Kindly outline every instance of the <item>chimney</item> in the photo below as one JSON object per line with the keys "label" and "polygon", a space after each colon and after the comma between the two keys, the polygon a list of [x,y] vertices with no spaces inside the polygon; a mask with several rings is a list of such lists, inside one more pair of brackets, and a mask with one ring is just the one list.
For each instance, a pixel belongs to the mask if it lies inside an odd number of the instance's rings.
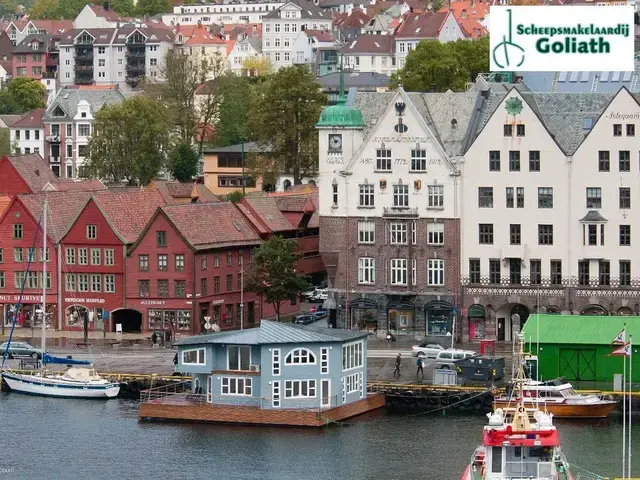
{"label": "chimney", "polygon": [[39,177],[40,176],[40,172],[39,169],[36,169],[35,171],[35,175]]}

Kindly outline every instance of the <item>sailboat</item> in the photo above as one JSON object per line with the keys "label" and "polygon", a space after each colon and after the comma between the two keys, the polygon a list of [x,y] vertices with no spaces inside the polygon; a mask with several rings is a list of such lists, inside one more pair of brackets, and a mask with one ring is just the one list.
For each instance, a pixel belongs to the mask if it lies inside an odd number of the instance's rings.
{"label": "sailboat", "polygon": [[[21,298],[19,300],[14,317],[11,333],[4,353],[2,377],[12,391],[21,393],[45,396],[81,398],[114,398],[119,394],[120,384],[103,378],[97,374],[93,365],[90,361],[56,357],[46,353],[46,274],[47,262],[43,259],[43,267],[41,325],[41,350],[43,354],[41,369],[37,372],[27,374],[18,372],[6,371],[4,367],[4,359],[9,349]],[[46,252],[47,244],[47,221],[48,203],[45,198],[43,213],[43,252]],[[64,364],[70,367],[66,372],[62,373],[47,371],[46,366],[50,364]],[[30,257],[27,271],[32,260]]]}

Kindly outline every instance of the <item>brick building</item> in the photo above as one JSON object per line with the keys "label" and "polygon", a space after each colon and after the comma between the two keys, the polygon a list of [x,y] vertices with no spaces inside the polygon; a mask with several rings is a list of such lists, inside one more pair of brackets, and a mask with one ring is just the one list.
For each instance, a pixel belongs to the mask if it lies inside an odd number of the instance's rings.
{"label": "brick building", "polygon": [[375,329],[383,336],[389,331],[396,335],[427,337],[432,341],[451,336],[459,302],[459,219],[456,207],[458,192],[458,171],[452,158],[464,147],[465,127],[452,124],[448,115],[457,100],[445,94],[407,93],[400,89],[394,93],[357,93],[353,106],[347,106],[343,95],[337,105],[325,108],[318,123],[320,147],[320,186],[325,189],[320,196],[320,252],[327,270],[330,289],[338,311],[338,325],[349,327],[357,324]]}
{"label": "brick building", "polygon": [[[129,251],[127,262],[127,307],[143,312],[143,331],[173,329],[179,333],[201,333],[207,316],[223,329],[239,328],[241,287],[243,267],[251,259],[251,250],[259,245],[262,240],[251,224],[234,204],[226,202],[172,205],[160,208],[149,222],[137,241]],[[254,321],[275,315],[272,307],[252,292],[244,292],[245,311],[244,326],[253,326]],[[281,313],[296,311],[299,307],[288,304],[283,306]]]}

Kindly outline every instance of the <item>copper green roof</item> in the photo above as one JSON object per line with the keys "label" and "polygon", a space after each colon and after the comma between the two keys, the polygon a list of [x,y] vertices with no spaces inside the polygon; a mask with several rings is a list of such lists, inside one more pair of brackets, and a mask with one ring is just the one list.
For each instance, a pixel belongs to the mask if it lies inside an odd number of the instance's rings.
{"label": "copper green roof", "polygon": [[529,316],[522,332],[527,347],[530,341],[533,346],[538,342],[538,333],[540,344],[573,344],[596,345],[609,345],[626,323],[627,331],[627,342],[632,334],[634,338],[634,344],[640,344],[640,317],[634,316],[598,316],[576,315],[538,315],[534,314]]}
{"label": "copper green roof", "polygon": [[316,125],[316,127],[364,127],[365,125],[361,111],[355,107],[346,105],[344,98],[341,98],[336,105],[325,107],[322,112],[319,121]]}

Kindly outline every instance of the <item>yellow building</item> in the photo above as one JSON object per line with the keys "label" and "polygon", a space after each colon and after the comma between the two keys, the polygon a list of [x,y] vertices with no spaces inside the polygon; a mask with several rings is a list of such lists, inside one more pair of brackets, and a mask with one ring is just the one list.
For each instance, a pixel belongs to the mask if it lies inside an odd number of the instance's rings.
{"label": "yellow building", "polygon": [[[216,195],[225,195],[233,192],[242,190],[242,155],[243,143],[231,146],[208,149],[203,151],[204,163],[203,169],[205,186]],[[245,192],[262,191],[262,179],[249,176],[245,169]],[[249,152],[258,152],[257,145],[253,142],[244,143],[245,161],[246,167],[246,157]]]}

